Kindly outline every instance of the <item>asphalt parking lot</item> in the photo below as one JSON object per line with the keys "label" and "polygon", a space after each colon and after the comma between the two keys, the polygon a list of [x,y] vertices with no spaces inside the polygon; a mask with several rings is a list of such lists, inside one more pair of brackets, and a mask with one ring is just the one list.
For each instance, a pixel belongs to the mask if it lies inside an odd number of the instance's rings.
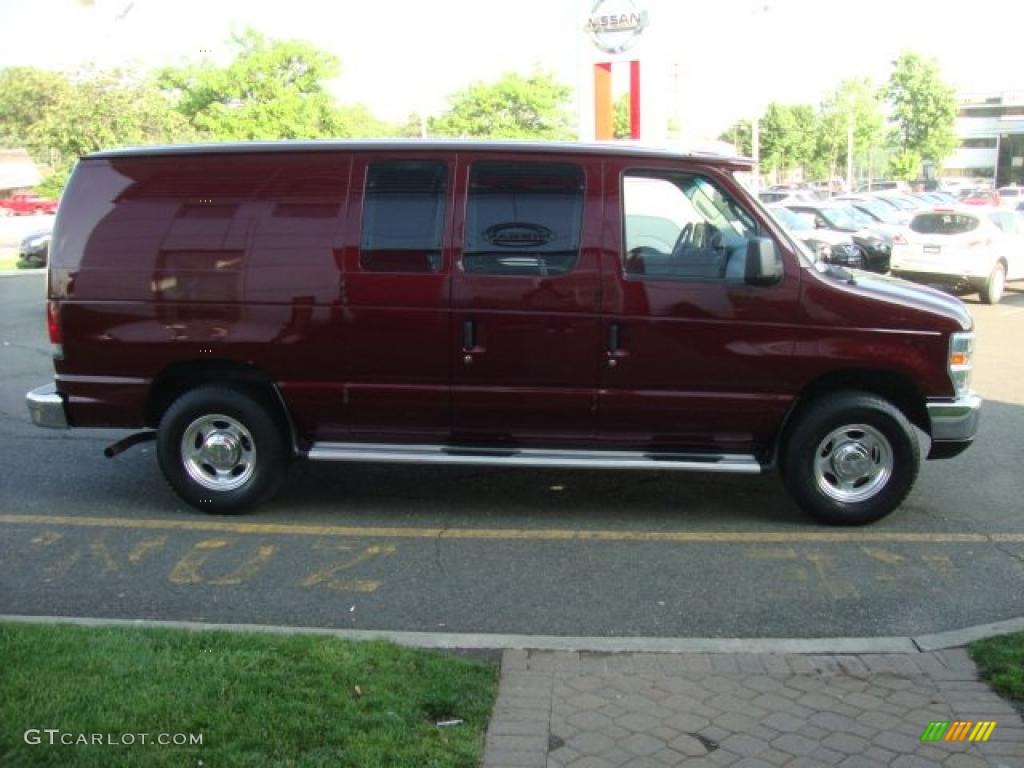
{"label": "asphalt parking lot", "polygon": [[912,495],[901,510],[868,529],[838,530],[813,525],[796,509],[774,476],[743,477],[546,470],[300,464],[275,501],[242,518],[204,516],[181,504],[162,480],[150,445],[105,460],[101,449],[122,433],[40,431],[28,422],[23,393],[51,379],[50,349],[46,339],[40,275],[0,278],[0,613],[259,623],[373,629],[595,636],[727,637],[905,636],[1024,616],[1024,343],[1024,290],[1012,290],[997,308],[967,300],[980,332],[975,387],[988,400],[976,446],[954,460],[926,463]]}

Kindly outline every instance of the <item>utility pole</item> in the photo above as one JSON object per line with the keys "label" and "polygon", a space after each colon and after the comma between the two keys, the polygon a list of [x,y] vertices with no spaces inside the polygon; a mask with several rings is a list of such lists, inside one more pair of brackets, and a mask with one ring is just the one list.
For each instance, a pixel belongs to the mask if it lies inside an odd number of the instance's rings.
{"label": "utility pole", "polygon": [[759,145],[759,117],[755,115],[751,121],[751,151],[753,162],[753,192],[758,193],[760,186],[760,171],[759,156],[760,152]]}
{"label": "utility pole", "polygon": [[854,131],[855,113],[851,110],[848,120],[847,143],[847,166],[846,175],[848,192],[854,192],[853,164],[853,151]]}

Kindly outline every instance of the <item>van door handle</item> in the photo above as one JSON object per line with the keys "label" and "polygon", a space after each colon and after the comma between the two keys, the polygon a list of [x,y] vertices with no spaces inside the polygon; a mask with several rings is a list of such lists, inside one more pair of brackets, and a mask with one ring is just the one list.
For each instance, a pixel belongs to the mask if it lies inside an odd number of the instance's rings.
{"label": "van door handle", "polygon": [[463,350],[467,352],[471,351],[475,346],[475,324],[473,320],[466,320],[463,324],[463,335],[462,342]]}
{"label": "van door handle", "polygon": [[608,331],[608,346],[606,354],[607,363],[608,367],[616,367],[620,360],[628,356],[628,352],[621,347],[621,327],[619,323],[610,323]]}
{"label": "van door handle", "polygon": [[620,349],[621,332],[620,325],[617,323],[609,323],[608,350],[609,354],[614,354]]}

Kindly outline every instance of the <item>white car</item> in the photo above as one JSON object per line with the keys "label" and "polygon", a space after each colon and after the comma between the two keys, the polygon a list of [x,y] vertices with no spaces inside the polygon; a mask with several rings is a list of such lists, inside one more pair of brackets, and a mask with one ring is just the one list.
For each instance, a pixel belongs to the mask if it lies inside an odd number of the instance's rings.
{"label": "white car", "polygon": [[1011,210],[1016,210],[1019,203],[1024,202],[1024,187],[1020,187],[1012,184],[1011,186],[999,188],[997,192],[1000,198],[1000,207]]}
{"label": "white car", "polygon": [[906,234],[895,238],[891,259],[891,270],[895,276],[960,292],[978,292],[985,303],[995,304],[1000,301],[1007,280],[1024,280],[1024,217],[1013,211],[960,207],[936,207],[916,214],[910,221]]}

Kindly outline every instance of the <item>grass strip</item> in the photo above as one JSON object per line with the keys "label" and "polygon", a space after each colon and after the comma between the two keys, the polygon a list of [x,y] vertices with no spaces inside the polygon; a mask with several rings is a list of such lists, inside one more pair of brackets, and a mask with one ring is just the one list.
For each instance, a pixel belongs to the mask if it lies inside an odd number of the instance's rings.
{"label": "grass strip", "polygon": [[[355,642],[323,636],[282,636],[245,633],[10,624],[0,623],[0,766],[133,766],[338,766],[395,768],[472,767],[479,765],[484,730],[496,696],[497,667],[435,652],[410,649],[383,642]],[[154,743],[160,734],[201,734],[203,744],[161,745]],[[59,743],[80,734],[114,736],[118,745]],[[42,744],[26,744],[27,729],[61,729],[54,746],[45,732],[38,734]],[[461,724],[439,728],[438,721],[462,720]],[[124,746],[122,734],[134,734],[134,744]],[[149,734],[146,745],[138,742],[141,733]]]}
{"label": "grass strip", "polygon": [[983,676],[998,693],[1016,701],[1019,705],[1024,703],[1024,631],[989,638],[971,643],[968,648],[969,654],[979,668]]}

